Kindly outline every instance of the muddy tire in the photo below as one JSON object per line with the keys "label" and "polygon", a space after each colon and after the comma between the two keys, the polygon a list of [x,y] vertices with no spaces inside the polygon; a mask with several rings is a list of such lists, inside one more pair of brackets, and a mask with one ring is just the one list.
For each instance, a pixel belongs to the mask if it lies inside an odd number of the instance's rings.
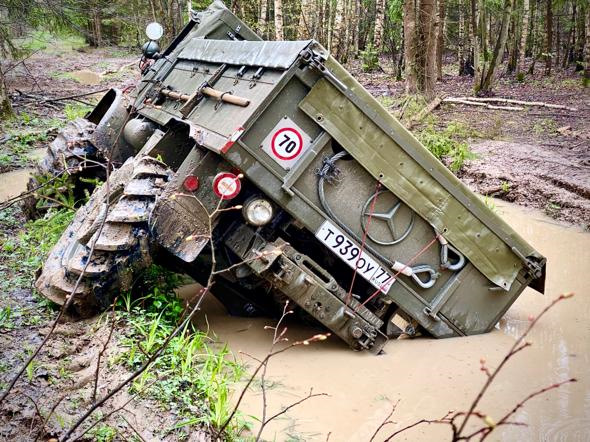
{"label": "muddy tire", "polygon": [[[97,148],[93,144],[93,134],[96,128],[95,124],[83,118],[79,118],[70,122],[59,132],[54,140],[48,145],[45,157],[37,165],[35,175],[51,177],[64,173],[68,174],[73,185],[74,195],[79,197],[83,195],[83,187],[86,187],[76,179],[85,170],[93,169],[90,175],[103,172],[97,168],[95,164],[86,164],[85,159],[100,161]],[[39,196],[34,192],[23,201],[23,210],[28,219],[35,219],[42,215],[45,209],[38,207]],[[27,191],[34,191],[39,185],[38,179],[34,176],[28,181]],[[47,188],[38,192],[47,192]],[[52,203],[47,203],[48,207]]]}
{"label": "muddy tire", "polygon": [[[148,156],[136,159],[131,158],[110,175],[108,192],[109,208],[107,212],[107,185],[103,185],[94,192],[87,204],[78,210],[73,220],[51,252],[35,284],[37,289],[47,298],[59,304],[63,304],[74,288],[81,275],[81,282],[76,290],[72,304],[73,312],[85,318],[109,306],[115,294],[131,287],[134,273],[151,265],[151,261],[148,221],[155,202],[173,173],[164,164]],[[94,243],[94,252],[90,257],[90,250]],[[99,229],[106,216],[105,226]]]}

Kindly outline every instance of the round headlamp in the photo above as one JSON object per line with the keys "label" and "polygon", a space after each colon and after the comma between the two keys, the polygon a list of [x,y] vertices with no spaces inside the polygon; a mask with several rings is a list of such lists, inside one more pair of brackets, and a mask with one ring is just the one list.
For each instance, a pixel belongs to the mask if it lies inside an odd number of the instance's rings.
{"label": "round headlamp", "polygon": [[249,224],[256,226],[262,226],[270,222],[274,213],[272,204],[264,198],[255,197],[245,202],[242,211],[244,217]]}

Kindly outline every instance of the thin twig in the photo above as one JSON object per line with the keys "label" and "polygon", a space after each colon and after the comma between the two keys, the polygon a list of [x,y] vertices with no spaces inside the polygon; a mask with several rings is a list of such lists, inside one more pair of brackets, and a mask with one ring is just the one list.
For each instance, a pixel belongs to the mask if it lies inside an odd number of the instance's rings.
{"label": "thin twig", "polygon": [[520,351],[519,347],[531,330],[545,314],[549,310],[557,303],[572,296],[573,296],[572,292],[567,294],[563,294],[556,298],[537,315],[531,322],[525,331],[514,343],[509,351],[500,363],[487,378],[483,386],[472,403],[463,421],[460,425],[457,432],[459,437],[465,428],[468,421],[471,416],[471,414],[475,409],[491,384],[507,362],[516,352]]}
{"label": "thin twig", "polygon": [[380,425],[375,431],[371,437],[369,441],[369,442],[373,442],[375,439],[377,435],[386,425],[392,424],[395,422],[388,420],[391,418],[395,411],[399,403],[399,399],[397,402],[392,405],[392,408],[388,415],[385,418]]}
{"label": "thin twig", "polygon": [[116,318],[115,307],[118,299],[118,295],[114,300],[112,304],[112,318],[111,325],[108,336],[101,349],[98,354],[95,373],[94,383],[92,397],[92,401],[96,401],[96,397],[98,385],[100,367],[101,359],[103,355],[106,350],[114,331],[116,323]]}

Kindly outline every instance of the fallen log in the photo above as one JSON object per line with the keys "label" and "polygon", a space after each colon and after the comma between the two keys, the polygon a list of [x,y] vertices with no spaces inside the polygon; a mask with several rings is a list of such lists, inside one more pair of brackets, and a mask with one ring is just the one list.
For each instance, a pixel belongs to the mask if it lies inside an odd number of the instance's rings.
{"label": "fallen log", "polygon": [[472,101],[471,97],[465,97],[459,98],[449,97],[442,100],[445,103],[451,103],[468,105],[484,107],[488,109],[498,110],[515,111],[521,111],[525,109],[523,107],[513,106],[497,106],[489,104],[484,102]]}
{"label": "fallen log", "polygon": [[535,101],[531,102],[522,100],[488,97],[457,97],[457,99],[466,100],[476,102],[485,102],[483,103],[492,102],[499,103],[514,104],[524,106],[547,107],[545,108],[562,109],[572,111],[576,111],[579,109],[561,105],[548,103]]}
{"label": "fallen log", "polygon": [[439,106],[444,101],[445,95],[435,97],[432,101],[406,124],[407,129],[411,130],[413,128],[425,118],[429,114]]}

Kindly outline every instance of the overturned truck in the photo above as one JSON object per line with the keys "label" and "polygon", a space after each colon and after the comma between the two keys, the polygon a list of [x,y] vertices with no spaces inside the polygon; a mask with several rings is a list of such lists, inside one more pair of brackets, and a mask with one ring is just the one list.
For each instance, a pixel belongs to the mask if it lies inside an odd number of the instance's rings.
{"label": "overturned truck", "polygon": [[215,267],[213,293],[233,315],[273,314],[285,299],[291,300],[303,314],[314,319],[355,349],[379,351],[388,339],[420,330],[438,338],[489,332],[528,284],[543,293],[546,260],[473,194],[397,121],[316,41],[263,41],[219,2],[204,11],[196,15],[162,54],[151,44],[141,79],[128,98],[115,89],[107,94],[85,121],[78,121],[85,139],[51,145],[46,167],[61,155],[72,170],[92,176],[86,166],[106,157],[118,166],[78,212],[45,263],[35,286],[48,298],[62,304],[82,274],[71,308],[84,317],[108,306],[117,292],[129,287],[135,274],[153,263],[190,275],[204,285]]}

